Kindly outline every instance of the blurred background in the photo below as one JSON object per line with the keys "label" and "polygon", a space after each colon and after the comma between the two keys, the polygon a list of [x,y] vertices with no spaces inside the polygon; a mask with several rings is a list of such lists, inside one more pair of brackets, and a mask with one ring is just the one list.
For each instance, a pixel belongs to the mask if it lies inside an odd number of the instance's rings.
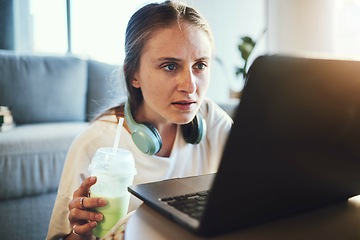
{"label": "blurred background", "polygon": [[[248,60],[248,67],[255,58],[262,54],[274,54],[279,53],[309,55],[318,57],[347,58],[353,59],[360,58],[360,0],[211,0],[183,0],[198,9],[209,22],[215,36],[216,50],[214,63],[212,69],[212,81],[207,95],[219,103],[229,101],[232,97],[231,92],[240,91],[243,85],[242,75],[235,76],[236,68],[244,65],[238,46],[243,36],[251,37],[256,44]],[[124,34],[127,22],[134,11],[150,1],[145,0],[0,0],[0,49],[10,49],[21,52],[28,52],[62,54],[70,53],[109,63],[121,64],[124,57]]]}

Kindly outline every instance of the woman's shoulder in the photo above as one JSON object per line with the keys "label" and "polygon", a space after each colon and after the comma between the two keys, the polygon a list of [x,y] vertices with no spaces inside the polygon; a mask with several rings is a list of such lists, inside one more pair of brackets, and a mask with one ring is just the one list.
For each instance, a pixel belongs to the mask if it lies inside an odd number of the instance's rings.
{"label": "woman's shoulder", "polygon": [[103,141],[103,139],[110,133],[108,132],[113,132],[117,125],[117,119],[114,111],[111,115],[110,111],[108,114],[105,114],[99,117],[90,123],[88,127],[86,128],[79,134],[77,136],[74,140],[74,144],[85,146],[93,143],[97,141]]}
{"label": "woman's shoulder", "polygon": [[100,119],[108,118],[110,115],[110,117],[115,116],[118,118],[120,117],[124,117],[124,107],[125,103],[120,103],[122,104],[118,105],[108,108],[107,109],[102,111],[96,115],[95,116],[92,121],[93,122],[94,122]]}
{"label": "woman's shoulder", "polygon": [[203,117],[208,121],[212,122],[213,121],[217,121],[222,120],[226,122],[232,123],[232,119],[223,108],[222,108],[211,99],[209,98],[205,98],[200,108],[200,112]]}

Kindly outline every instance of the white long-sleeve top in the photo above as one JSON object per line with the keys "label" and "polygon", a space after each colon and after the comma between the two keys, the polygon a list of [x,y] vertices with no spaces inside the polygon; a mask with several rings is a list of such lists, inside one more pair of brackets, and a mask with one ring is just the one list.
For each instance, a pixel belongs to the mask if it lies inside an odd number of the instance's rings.
{"label": "white long-sleeve top", "polygon": [[[130,150],[134,156],[137,173],[134,178],[134,184],[156,181],[170,178],[192,176],[204,174],[213,173],[217,171],[225,143],[233,121],[221,108],[209,99],[205,99],[200,109],[202,116],[205,120],[206,124],[206,131],[205,138],[198,144],[192,144],[186,143],[182,136],[180,127],[178,127],[175,141],[171,153],[169,157],[150,156],[141,152],[133,142],[131,135],[128,131],[122,131],[119,147]],[[63,169],[56,200],[50,222],[47,239],[58,239],[70,233],[72,228],[68,220],[69,212],[68,205],[72,198],[74,192],[80,185],[84,178],[90,176],[88,169],[93,155],[98,148],[103,147],[112,147],[114,142],[117,126],[117,120],[115,114],[104,116],[94,122],[84,131],[76,137],[69,149]],[[134,210],[141,202],[133,196],[130,201],[129,211]]]}

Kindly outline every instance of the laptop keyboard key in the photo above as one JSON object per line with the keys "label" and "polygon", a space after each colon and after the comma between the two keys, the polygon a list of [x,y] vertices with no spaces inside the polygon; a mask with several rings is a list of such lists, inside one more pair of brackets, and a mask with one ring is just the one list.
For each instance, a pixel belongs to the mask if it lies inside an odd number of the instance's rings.
{"label": "laptop keyboard key", "polygon": [[171,206],[188,215],[193,218],[197,219],[201,219],[208,197],[208,196],[210,192],[208,191],[204,191],[200,192],[194,193],[189,194],[176,196],[172,197],[168,197],[160,199],[161,201],[165,202]]}

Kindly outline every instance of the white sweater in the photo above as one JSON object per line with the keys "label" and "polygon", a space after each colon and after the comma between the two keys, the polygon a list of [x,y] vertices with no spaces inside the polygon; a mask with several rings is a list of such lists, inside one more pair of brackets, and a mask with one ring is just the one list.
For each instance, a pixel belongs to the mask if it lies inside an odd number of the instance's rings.
{"label": "white sweater", "polygon": [[[132,140],[130,132],[122,131],[119,147],[130,150],[134,156],[137,173],[134,178],[134,184],[156,181],[170,178],[190,176],[212,173],[217,171],[225,143],[232,124],[232,119],[219,107],[209,99],[205,99],[200,109],[202,115],[206,122],[206,134],[204,139],[200,143],[195,145],[186,143],[182,136],[180,127],[178,127],[176,138],[171,153],[169,157],[150,156],[143,153],[138,149]],[[96,150],[101,147],[112,147],[115,137],[117,126],[117,122],[115,114],[102,117],[93,123],[74,140],[68,152],[64,166],[56,200],[50,222],[47,239],[58,239],[70,233],[72,228],[68,220],[69,211],[68,206],[69,201],[71,201],[73,193],[80,185],[84,178],[89,176],[88,166],[90,165],[91,159]],[[130,202],[129,211],[134,210],[141,202],[133,196]]]}

